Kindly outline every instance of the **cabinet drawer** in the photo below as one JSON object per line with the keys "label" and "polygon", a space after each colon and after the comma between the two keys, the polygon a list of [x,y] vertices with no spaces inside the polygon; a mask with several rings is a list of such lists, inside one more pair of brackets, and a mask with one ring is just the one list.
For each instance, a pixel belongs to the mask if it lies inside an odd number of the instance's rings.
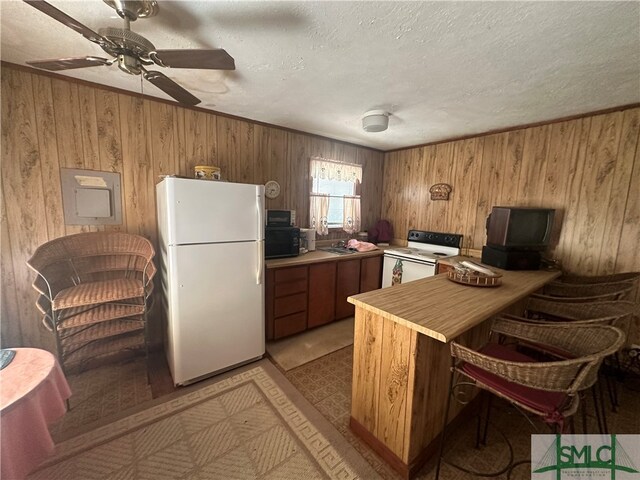
{"label": "cabinet drawer", "polygon": [[295,334],[303,331],[307,329],[306,316],[306,311],[275,319],[274,331],[276,339]]}
{"label": "cabinet drawer", "polygon": [[299,266],[301,267],[284,268],[280,268],[275,270],[275,280],[276,284],[283,282],[289,282],[299,280],[306,280],[307,276],[307,266]]}
{"label": "cabinet drawer", "polygon": [[275,285],[275,297],[281,297],[290,295],[298,293],[306,292],[307,288],[307,278],[299,280],[293,281],[280,283]]}
{"label": "cabinet drawer", "polygon": [[304,293],[292,295],[275,299],[274,312],[274,317],[280,317],[299,312],[306,311],[307,305],[307,297],[306,292]]}

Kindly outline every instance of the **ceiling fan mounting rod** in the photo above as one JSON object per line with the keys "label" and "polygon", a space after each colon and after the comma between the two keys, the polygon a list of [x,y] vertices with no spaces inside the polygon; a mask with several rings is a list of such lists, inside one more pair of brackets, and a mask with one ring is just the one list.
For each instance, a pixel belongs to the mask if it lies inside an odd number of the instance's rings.
{"label": "ceiling fan mounting rod", "polygon": [[159,8],[156,0],[104,0],[104,2],[114,9],[121,18],[133,21],[137,20],[139,18],[146,18],[154,16],[158,13]]}

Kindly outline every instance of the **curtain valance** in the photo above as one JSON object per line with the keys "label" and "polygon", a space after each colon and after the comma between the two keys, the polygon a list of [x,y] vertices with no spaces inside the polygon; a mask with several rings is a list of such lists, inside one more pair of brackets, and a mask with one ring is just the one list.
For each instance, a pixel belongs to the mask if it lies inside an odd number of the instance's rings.
{"label": "curtain valance", "polygon": [[360,165],[345,163],[315,157],[310,160],[310,176],[314,179],[325,179],[337,181],[341,181],[355,183],[362,183],[362,166]]}

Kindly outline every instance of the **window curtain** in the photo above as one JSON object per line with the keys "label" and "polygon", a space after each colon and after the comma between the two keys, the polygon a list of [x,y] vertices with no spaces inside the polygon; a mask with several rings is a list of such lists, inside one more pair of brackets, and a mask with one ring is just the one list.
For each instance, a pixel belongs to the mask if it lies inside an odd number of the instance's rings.
{"label": "window curtain", "polygon": [[[355,196],[343,196],[343,230],[347,233],[352,234],[359,231],[361,226],[360,215],[360,199],[359,195],[362,178],[362,166],[357,164],[345,163],[313,156],[310,160],[311,191],[310,198],[310,220],[311,228],[315,228],[318,235],[325,235],[329,234],[328,221],[329,203],[330,195],[318,193],[318,180],[326,180],[352,183]],[[339,201],[339,197],[332,197],[334,202]]]}
{"label": "window curtain", "polygon": [[346,233],[352,234],[360,231],[361,224],[360,197],[345,196],[343,200],[344,204],[343,229]]}
{"label": "window curtain", "polygon": [[312,193],[310,196],[310,224],[311,228],[315,229],[318,235],[326,235],[329,233],[328,224],[329,196],[325,195]]}
{"label": "window curtain", "polygon": [[319,158],[312,158],[310,164],[310,176],[314,179],[326,179],[330,180],[350,182],[358,184],[362,182],[362,166],[360,165],[345,163]]}

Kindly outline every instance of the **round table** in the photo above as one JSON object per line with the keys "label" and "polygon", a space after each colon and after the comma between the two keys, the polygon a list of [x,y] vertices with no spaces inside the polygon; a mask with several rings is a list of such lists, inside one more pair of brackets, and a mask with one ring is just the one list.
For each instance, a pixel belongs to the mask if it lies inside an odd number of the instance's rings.
{"label": "round table", "polygon": [[65,401],[70,397],[71,391],[62,371],[54,355],[44,350],[29,348],[15,348],[16,353],[11,363],[0,371],[0,435],[1,439],[0,450],[0,478],[5,479],[18,479],[23,478],[40,464],[46,457],[54,452],[54,443],[48,430],[48,424],[61,417],[66,411]]}

